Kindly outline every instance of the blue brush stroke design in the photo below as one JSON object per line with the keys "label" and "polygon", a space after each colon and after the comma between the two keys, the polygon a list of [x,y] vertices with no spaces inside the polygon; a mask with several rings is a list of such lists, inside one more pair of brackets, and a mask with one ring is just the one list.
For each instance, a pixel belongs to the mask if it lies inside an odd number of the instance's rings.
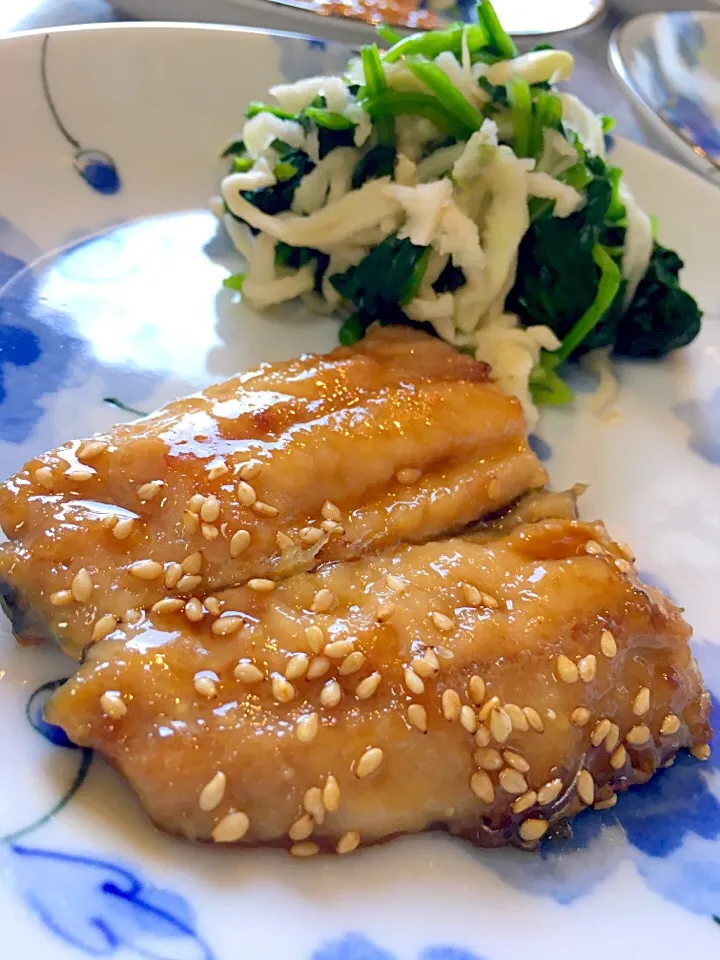
{"label": "blue brush stroke design", "polygon": [[113,957],[125,951],[143,960],[213,960],[214,954],[198,933],[193,912],[185,900],[175,893],[153,886],[130,870],[105,860],[62,852],[11,844],[10,849],[15,861],[15,879],[28,906],[51,932],[64,942],[91,957]]}
{"label": "blue brush stroke design", "polygon": [[537,434],[530,434],[528,438],[530,448],[531,448],[541,462],[546,462],[550,460],[552,456],[552,449],[549,443]]}
{"label": "blue brush stroke design", "polygon": [[83,150],[76,154],[74,164],[75,168],[86,183],[97,192],[104,195],[112,195],[118,193],[121,187],[121,179],[115,163],[110,156],[103,151],[89,150]]}
{"label": "blue brush stroke design", "polygon": [[698,146],[713,159],[720,159],[720,131],[708,108],[698,101],[679,95],[661,107],[661,111],[669,121],[693,143]]}
{"label": "blue brush stroke design", "polygon": [[[395,955],[380,947],[364,935],[356,933],[349,933],[341,938],[324,944],[312,953],[311,960],[397,960]],[[484,960],[481,956],[464,949],[445,945],[438,945],[425,948],[418,956],[418,960]]]}
{"label": "blue brush stroke design", "polygon": [[70,740],[62,728],[45,720],[43,713],[45,705],[51,694],[66,681],[66,677],[56,680],[50,681],[42,685],[33,692],[26,705],[26,716],[34,730],[54,746],[75,750],[80,749],[77,745]]}
{"label": "blue brush stroke design", "polygon": [[711,465],[720,465],[720,387],[714,391],[709,399],[704,401],[696,399],[681,402],[675,405],[672,410],[675,416],[690,429],[688,444],[691,450]]}

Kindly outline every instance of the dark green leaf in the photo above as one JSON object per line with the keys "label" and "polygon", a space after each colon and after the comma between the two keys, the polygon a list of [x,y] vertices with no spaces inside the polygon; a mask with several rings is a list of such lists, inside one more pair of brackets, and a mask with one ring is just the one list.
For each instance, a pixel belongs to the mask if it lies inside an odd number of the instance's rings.
{"label": "dark green leaf", "polygon": [[393,175],[395,162],[395,151],[393,146],[387,145],[377,145],[369,150],[361,159],[353,173],[351,184],[353,189],[357,189],[367,181]]}
{"label": "dark green leaf", "polygon": [[481,0],[477,6],[477,16],[479,24],[484,26],[489,38],[488,45],[492,51],[504,59],[515,58],[518,54],[518,50],[514,42],[504,29],[490,0]]}
{"label": "dark green leaf", "polygon": [[365,333],[366,327],[355,313],[344,321],[338,333],[338,339],[341,344],[345,346],[350,346],[362,339]]}
{"label": "dark green leaf", "polygon": [[265,104],[261,102],[252,101],[245,111],[245,115],[249,120],[261,113],[266,112],[271,114],[281,119],[288,120],[293,120],[297,121],[297,116],[286,111],[278,106]]}
{"label": "dark green leaf", "polygon": [[231,156],[244,154],[246,151],[244,142],[240,139],[232,141],[221,153],[221,158],[225,158]]}
{"label": "dark green leaf", "polygon": [[243,192],[243,197],[263,212],[269,215],[274,215],[280,212],[290,209],[295,191],[302,178],[314,168],[314,164],[308,155],[300,150],[291,150],[285,153],[281,162],[284,166],[283,171],[288,173],[290,165],[296,171],[286,180],[269,187]]}

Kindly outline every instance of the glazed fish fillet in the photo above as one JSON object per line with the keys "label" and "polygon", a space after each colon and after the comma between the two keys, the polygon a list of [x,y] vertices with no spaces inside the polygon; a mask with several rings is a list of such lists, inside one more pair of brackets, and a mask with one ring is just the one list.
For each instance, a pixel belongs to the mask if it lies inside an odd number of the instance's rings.
{"label": "glazed fish fillet", "polygon": [[128,777],[154,821],[165,830],[194,839],[284,845],[300,857],[331,849],[342,853],[392,835],[441,827],[485,846],[508,844],[533,847],[552,825],[586,807],[611,807],[619,791],[647,780],[683,746],[707,757],[709,702],[689,648],[690,629],[667,597],[639,583],[627,550],[610,541],[602,524],[578,522],[562,497],[548,511],[540,501],[467,535],[419,544],[396,545],[374,555],[325,564],[258,591],[247,585],[218,592],[199,622],[189,623],[183,612],[159,609],[119,628],[92,648],[77,674],[51,699],[46,716],[78,743],[98,749]]}
{"label": "glazed fish fillet", "polygon": [[27,641],[51,637],[77,658],[87,645],[159,604],[165,609],[186,609],[191,620],[204,598],[246,582],[262,591],[272,581],[329,561],[352,558],[402,542],[422,542],[491,514],[547,480],[544,470],[528,446],[520,404],[489,381],[487,366],[459,353],[437,339],[401,328],[377,329],[355,347],[263,367],[173,403],[150,416],[88,440],[76,441],[34,460],[0,489],[0,523],[11,543],[0,547],[0,585],[18,637]]}

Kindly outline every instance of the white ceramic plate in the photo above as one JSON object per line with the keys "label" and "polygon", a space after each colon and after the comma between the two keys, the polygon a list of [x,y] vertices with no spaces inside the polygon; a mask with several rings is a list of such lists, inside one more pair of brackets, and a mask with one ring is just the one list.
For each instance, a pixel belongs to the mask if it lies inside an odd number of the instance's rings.
{"label": "white ceramic plate", "polygon": [[[67,674],[72,666],[53,650],[17,650],[5,626],[0,642],[0,836],[0,957],[28,960],[74,960],[84,956],[150,960],[384,960],[605,960],[609,953],[636,958],[717,957],[720,947],[720,782],[717,766],[685,759],[621,799],[615,810],[578,817],[572,841],[546,844],[540,853],[483,852],[441,835],[404,839],[345,858],[295,861],[279,851],[218,850],[169,839],[150,826],[126,784],[109,768],[62,743],[40,720],[41,687]],[[307,40],[219,28],[122,26],[28,34],[0,41],[0,126],[4,140],[0,171],[0,473],[5,477],[36,452],[131,417],[108,400],[143,411],[262,360],[333,346],[338,324],[306,316],[293,306],[272,317],[258,317],[233,302],[220,280],[236,263],[205,206],[220,173],[216,154],[240,124],[243,105],[276,82],[340,69],[348,50]],[[591,482],[583,510],[606,519],[614,535],[635,545],[642,571],[681,601],[696,629],[695,648],[711,689],[720,694],[720,652],[716,598],[720,576],[720,332],[716,242],[720,193],[697,177],[635,146],[619,143],[616,155],[642,203],[660,217],[661,238],[677,247],[688,263],[685,279],[709,313],[701,338],[666,363],[623,365],[619,418],[608,426],[578,407],[545,415],[540,432],[554,483]],[[82,148],[106,151],[76,168],[70,135]],[[43,88],[41,62],[45,44],[47,84],[56,118]]]}

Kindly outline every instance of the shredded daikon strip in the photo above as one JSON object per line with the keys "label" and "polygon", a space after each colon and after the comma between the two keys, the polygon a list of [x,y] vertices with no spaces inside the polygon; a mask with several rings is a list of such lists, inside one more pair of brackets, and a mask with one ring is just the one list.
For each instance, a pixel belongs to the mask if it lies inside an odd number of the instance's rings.
{"label": "shredded daikon strip", "polygon": [[563,183],[546,173],[542,172],[528,172],[526,175],[527,193],[535,197],[555,200],[554,216],[558,218],[566,218],[578,209],[584,202],[583,196],[571,186]]}
{"label": "shredded daikon strip", "polygon": [[512,59],[504,60],[492,65],[487,71],[486,75],[489,82],[495,85],[505,85],[512,75],[522,76],[531,85],[543,82],[555,83],[569,79],[572,74],[574,63],[572,55],[566,51],[550,49],[530,52]]}
{"label": "shredded daikon strip", "polygon": [[267,111],[262,111],[252,118],[247,120],[243,129],[243,141],[248,154],[256,159],[266,151],[274,140],[279,140],[295,148],[299,148],[303,146],[306,136],[303,127],[297,122],[280,118]]}
{"label": "shredded daikon strip", "polygon": [[621,263],[622,273],[627,282],[623,300],[623,309],[627,309],[635,295],[636,291],[648,268],[652,254],[654,241],[650,219],[638,205],[625,181],[621,179],[619,187],[620,196],[626,208],[626,228],[624,246]]}
{"label": "shredded daikon strip", "polygon": [[619,383],[614,374],[610,356],[611,348],[600,348],[589,352],[581,358],[581,365],[598,378],[598,387],[587,399],[587,406],[594,413],[599,415],[608,413],[611,406],[617,399],[619,392]]}
{"label": "shredded daikon strip", "polygon": [[341,113],[346,107],[349,97],[349,91],[344,81],[339,76],[318,76],[297,81],[293,83],[275,85],[269,89],[270,94],[275,98],[284,110],[296,114],[308,107],[317,96],[325,97],[327,108],[331,111]]}
{"label": "shredded daikon strip", "polygon": [[248,298],[256,308],[263,309],[297,297],[301,294],[312,290],[314,286],[314,264],[306,264],[294,273],[281,277],[269,282],[252,282],[247,276],[243,285],[243,296]]}

